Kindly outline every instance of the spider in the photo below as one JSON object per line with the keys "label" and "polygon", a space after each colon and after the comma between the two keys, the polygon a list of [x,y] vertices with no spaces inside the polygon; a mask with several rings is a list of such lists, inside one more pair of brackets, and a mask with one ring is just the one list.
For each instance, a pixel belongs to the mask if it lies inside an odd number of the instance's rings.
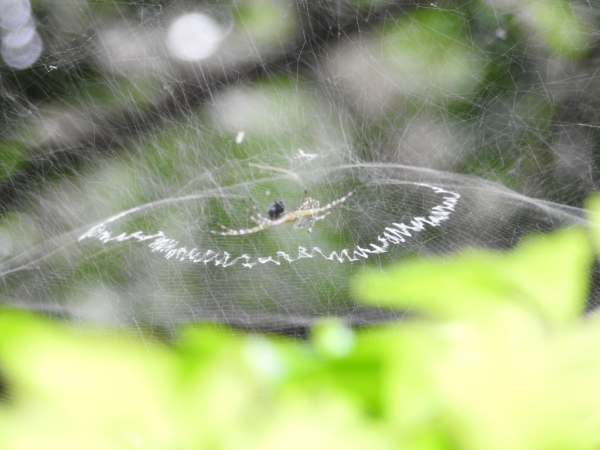
{"label": "spider", "polygon": [[271,204],[267,212],[268,217],[262,216],[253,200],[251,201],[254,212],[250,211],[244,202],[250,220],[256,224],[255,227],[242,229],[232,229],[221,224],[217,223],[224,231],[206,230],[211,233],[224,236],[230,236],[251,234],[256,233],[265,229],[293,221],[293,229],[308,229],[308,232],[312,232],[313,225],[318,221],[322,220],[331,213],[332,208],[344,202],[354,194],[355,190],[351,190],[345,195],[321,207],[319,201],[310,197],[305,190],[301,204],[295,209],[289,212],[285,212],[285,207],[282,201],[276,201]]}

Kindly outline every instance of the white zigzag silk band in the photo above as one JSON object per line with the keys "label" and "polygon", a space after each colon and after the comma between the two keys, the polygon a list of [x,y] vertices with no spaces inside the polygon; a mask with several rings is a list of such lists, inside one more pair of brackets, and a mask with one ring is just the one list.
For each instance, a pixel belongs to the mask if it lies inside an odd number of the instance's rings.
{"label": "white zigzag silk band", "polygon": [[141,207],[131,209],[109,218],[91,228],[79,237],[79,241],[95,239],[103,243],[133,241],[144,242],[151,241],[148,245],[151,252],[161,254],[167,259],[206,265],[211,264],[225,268],[238,264],[250,268],[260,264],[272,264],[279,265],[283,262],[292,263],[302,259],[319,257],[340,263],[366,260],[370,255],[387,253],[391,246],[404,243],[409,238],[429,227],[437,227],[450,218],[461,198],[461,194],[439,187],[423,183],[414,183],[414,185],[428,189],[440,197],[440,202],[429,210],[428,214],[424,216],[412,217],[408,223],[400,223],[394,222],[384,228],[374,242],[361,246],[326,252],[317,246],[310,248],[299,246],[295,255],[282,251],[277,251],[272,255],[257,256],[246,254],[234,255],[226,251],[206,249],[182,245],[179,240],[168,237],[163,231],[148,233],[141,230],[129,233],[116,233],[109,229],[109,225],[130,214],[138,212]]}

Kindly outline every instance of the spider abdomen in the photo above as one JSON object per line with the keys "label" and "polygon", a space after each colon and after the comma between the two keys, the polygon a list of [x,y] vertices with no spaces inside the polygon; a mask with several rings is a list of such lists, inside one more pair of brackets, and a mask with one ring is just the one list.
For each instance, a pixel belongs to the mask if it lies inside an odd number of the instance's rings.
{"label": "spider abdomen", "polygon": [[268,211],[268,215],[271,220],[276,220],[280,218],[284,212],[285,211],[285,207],[282,201],[276,201],[269,207]]}

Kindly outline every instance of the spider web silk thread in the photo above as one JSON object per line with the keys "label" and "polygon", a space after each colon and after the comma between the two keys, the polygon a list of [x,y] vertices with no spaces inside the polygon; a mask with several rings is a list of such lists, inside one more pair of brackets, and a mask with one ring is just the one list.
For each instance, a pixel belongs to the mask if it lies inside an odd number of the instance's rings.
{"label": "spider web silk thread", "polygon": [[384,228],[382,235],[377,235],[377,243],[369,243],[363,247],[356,244],[353,250],[347,248],[340,251],[326,252],[316,246],[309,249],[299,245],[297,255],[293,256],[283,251],[277,251],[275,255],[263,256],[254,256],[244,253],[238,256],[234,256],[228,251],[201,250],[196,247],[189,249],[185,246],[181,246],[179,241],[168,237],[162,230],[150,235],[141,230],[130,233],[121,233],[117,235],[107,229],[107,225],[142,209],[135,208],[111,217],[105,221],[94,226],[78,238],[79,242],[89,239],[96,239],[105,244],[111,242],[122,242],[130,240],[141,242],[152,240],[148,245],[152,253],[162,254],[168,260],[174,259],[182,262],[201,263],[206,265],[210,263],[225,268],[231,267],[240,262],[243,267],[251,268],[259,264],[267,264],[272,263],[280,266],[282,262],[292,263],[299,260],[319,256],[330,261],[336,260],[340,263],[358,261],[367,259],[370,255],[387,253],[390,246],[402,244],[415,233],[425,230],[427,225],[431,227],[437,227],[443,222],[449,219],[461,197],[459,193],[447,190],[440,187],[422,183],[414,183],[414,185],[429,188],[436,194],[444,194],[443,201],[430,209],[428,216],[413,217],[408,224],[395,222]]}

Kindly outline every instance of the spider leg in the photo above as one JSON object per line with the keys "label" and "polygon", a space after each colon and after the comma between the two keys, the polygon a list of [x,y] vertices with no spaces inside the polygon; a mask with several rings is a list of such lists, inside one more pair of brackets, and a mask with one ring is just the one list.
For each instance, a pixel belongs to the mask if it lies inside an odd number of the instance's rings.
{"label": "spider leg", "polygon": [[316,215],[312,216],[312,219],[309,226],[308,231],[310,233],[312,233],[312,226],[317,222],[326,218],[332,212],[329,210],[324,213],[325,214],[320,215]]}
{"label": "spider leg", "polygon": [[218,222],[215,224],[224,230],[226,231],[223,231],[225,232],[208,229],[206,231],[213,234],[227,236],[225,235],[230,235],[231,232],[234,231],[234,230]]}
{"label": "spider leg", "polygon": [[252,234],[282,223],[281,219],[278,221],[269,221],[265,219],[264,221],[257,223],[257,226],[250,228],[238,229],[234,229],[227,227],[222,224],[217,222],[216,224],[220,227],[226,231],[206,230],[213,234],[224,236],[232,236]]}
{"label": "spider leg", "polygon": [[[304,208],[304,204],[294,211],[293,212],[296,217],[311,217],[319,214],[325,212],[332,210],[336,206],[346,201],[356,190],[356,188],[344,196],[337,199],[321,207],[317,206],[313,208]],[[305,205],[306,204],[311,201],[317,205],[318,205],[318,201],[307,197]]]}
{"label": "spider leg", "polygon": [[263,228],[259,226],[253,228],[243,229],[231,229],[220,224],[216,224],[227,230],[223,232],[214,230],[206,230],[211,233],[222,236],[232,236],[250,234],[255,233],[262,230]]}
{"label": "spider leg", "polygon": [[305,192],[302,203],[298,208],[290,213],[289,219],[294,221],[294,229],[306,229],[311,233],[313,225],[318,221],[322,220],[329,215],[334,207],[347,200],[350,196],[354,194],[355,190],[352,190],[345,195],[321,207],[319,205],[319,201],[309,197],[306,191]]}
{"label": "spider leg", "polygon": [[325,214],[320,215],[316,215],[316,214],[312,217],[314,217],[314,222],[322,220],[330,214],[331,214],[332,211],[329,210],[324,213]]}
{"label": "spider leg", "polygon": [[331,210],[334,207],[344,202],[355,193],[357,189],[355,188],[350,191],[345,195],[344,196],[332,201],[324,206],[319,208],[316,208],[313,210],[313,214],[317,214],[323,212]]}
{"label": "spider leg", "polygon": [[246,202],[244,201],[243,203],[249,218],[252,221],[258,225],[261,225],[266,219],[260,212],[256,204],[253,199],[250,199],[251,204],[254,211],[254,213],[249,209]]}

